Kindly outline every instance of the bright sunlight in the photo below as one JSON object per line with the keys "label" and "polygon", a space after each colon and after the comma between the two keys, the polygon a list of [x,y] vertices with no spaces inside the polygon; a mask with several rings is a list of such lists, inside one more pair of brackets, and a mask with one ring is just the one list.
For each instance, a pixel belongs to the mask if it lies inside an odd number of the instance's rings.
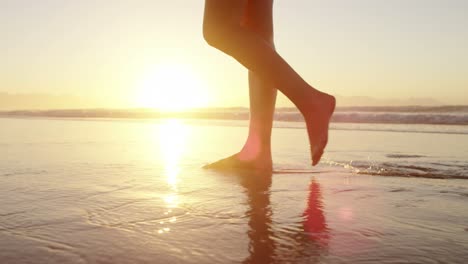
{"label": "bright sunlight", "polygon": [[178,111],[207,106],[209,101],[209,97],[207,92],[206,87],[191,68],[182,64],[160,64],[146,72],[140,82],[137,88],[137,94],[136,103],[138,107],[153,108],[163,111]]}

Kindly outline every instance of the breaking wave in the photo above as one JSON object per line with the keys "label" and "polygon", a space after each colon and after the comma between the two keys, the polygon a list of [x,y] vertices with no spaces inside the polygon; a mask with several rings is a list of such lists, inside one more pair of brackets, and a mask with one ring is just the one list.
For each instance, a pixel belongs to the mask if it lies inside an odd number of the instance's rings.
{"label": "breaking wave", "polygon": [[[344,162],[324,161],[329,165],[341,167],[353,171],[354,173],[368,175],[390,176],[397,177],[416,177],[438,179],[468,179],[468,163],[464,162],[441,162],[419,161],[417,164],[401,162],[401,160],[393,162],[389,160],[387,161],[382,161],[378,162],[374,161],[360,161]],[[414,158],[420,158],[415,156]]]}

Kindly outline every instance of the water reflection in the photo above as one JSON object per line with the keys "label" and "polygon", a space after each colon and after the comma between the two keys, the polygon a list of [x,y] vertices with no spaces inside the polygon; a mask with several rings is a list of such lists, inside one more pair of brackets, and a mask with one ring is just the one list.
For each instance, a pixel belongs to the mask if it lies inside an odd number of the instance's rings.
{"label": "water reflection", "polygon": [[315,263],[320,262],[320,257],[328,253],[329,241],[329,231],[324,212],[324,208],[321,189],[319,182],[314,179],[310,181],[307,206],[301,216],[297,217],[303,220],[298,222],[293,226],[287,228],[295,232],[282,232],[276,227],[272,220],[273,212],[270,202],[270,189],[272,181],[272,177],[271,173],[256,173],[242,173],[242,175],[238,175],[239,182],[244,188],[247,196],[248,208],[245,215],[249,218],[247,234],[249,238],[249,255],[244,261],[244,263],[264,263],[289,262],[294,263],[298,262]]}
{"label": "water reflection", "polygon": [[184,153],[186,146],[186,141],[188,133],[186,127],[181,120],[173,119],[169,119],[162,122],[160,126],[160,134],[159,143],[161,155],[163,159],[167,181],[172,190],[177,191],[177,177],[180,171],[180,162]]}
{"label": "water reflection", "polygon": [[249,227],[247,234],[249,238],[249,256],[243,263],[270,263],[274,260],[275,244],[274,239],[275,235],[272,229],[272,210],[270,204],[270,188],[272,180],[272,176],[271,173],[251,173],[240,175],[240,183],[245,189],[249,207],[245,215],[250,219],[248,223]]}
{"label": "water reflection", "polygon": [[180,162],[184,153],[188,131],[186,127],[181,120],[171,119],[162,121],[159,127],[160,128],[159,137],[160,155],[163,159],[164,169],[166,179],[170,192],[163,197],[167,209],[163,214],[168,217],[159,223],[163,226],[158,231],[159,234],[169,233],[172,229],[167,225],[175,223],[178,219],[174,216],[171,216],[173,209],[178,207],[180,200],[178,192],[178,184],[179,180],[178,177],[181,169]]}
{"label": "water reflection", "polygon": [[303,214],[304,218],[304,230],[309,237],[309,239],[317,242],[320,246],[324,248],[328,248],[329,238],[329,231],[325,217],[324,210],[323,199],[320,184],[314,179],[312,179],[309,186],[309,194],[307,207]]}

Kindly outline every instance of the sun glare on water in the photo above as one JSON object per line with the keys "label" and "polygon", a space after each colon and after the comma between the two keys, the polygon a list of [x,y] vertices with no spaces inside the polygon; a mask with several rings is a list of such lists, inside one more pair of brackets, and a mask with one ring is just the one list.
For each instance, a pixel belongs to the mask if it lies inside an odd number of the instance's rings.
{"label": "sun glare on water", "polygon": [[209,97],[205,86],[191,68],[181,64],[161,64],[151,69],[144,74],[142,80],[138,86],[137,93],[136,103],[138,107],[151,108],[157,109],[163,111],[181,111],[201,107],[206,107],[209,101]]}
{"label": "sun glare on water", "polygon": [[159,148],[160,153],[165,169],[166,182],[168,186],[167,193],[163,196],[163,200],[166,206],[163,219],[159,223],[161,228],[157,231],[159,235],[166,234],[171,232],[173,224],[177,222],[178,216],[173,214],[174,210],[177,210],[181,201],[178,188],[180,182],[179,175],[181,171],[181,165],[184,154],[187,147],[187,138],[189,135],[189,128],[181,120],[173,119],[165,119],[156,127],[158,132],[159,138],[156,142]]}

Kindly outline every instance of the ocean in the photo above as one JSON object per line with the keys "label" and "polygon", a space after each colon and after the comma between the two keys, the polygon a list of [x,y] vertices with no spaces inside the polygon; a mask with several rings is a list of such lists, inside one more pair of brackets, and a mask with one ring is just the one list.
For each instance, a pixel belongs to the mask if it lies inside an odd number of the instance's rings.
{"label": "ocean", "polygon": [[276,115],[272,139],[274,170],[272,174],[239,173],[207,171],[201,166],[239,151],[247,134],[246,109],[200,111],[197,118],[186,113],[166,114],[138,110],[92,110],[3,112],[0,126],[0,263],[397,263],[463,263],[468,257],[468,132],[466,107],[455,108],[381,109],[356,108],[338,110],[331,127],[329,145],[320,166],[311,167],[305,126],[290,109],[280,109]]}
{"label": "ocean", "polygon": [[[345,167],[357,173],[391,176],[402,176],[440,178],[468,178],[468,106],[441,106],[435,107],[413,106],[403,107],[346,107],[338,108],[332,119],[331,130],[331,142],[329,146],[323,163],[334,166]],[[210,125],[246,127],[249,116],[248,109],[242,108],[214,108],[184,112],[168,113],[142,109],[125,110],[105,109],[76,110],[26,111],[18,111],[0,112],[0,116],[9,117],[29,118],[34,117],[54,119],[64,118],[68,119],[85,120],[93,119],[120,122],[133,122],[152,123],[167,119],[184,119],[186,123],[197,125]],[[304,130],[305,126],[302,121],[302,117],[294,108],[279,108],[275,114],[275,128],[280,132],[293,129]],[[308,144],[299,131],[301,142],[297,142],[295,147],[299,148]],[[310,163],[301,160],[299,164],[306,165]]]}

